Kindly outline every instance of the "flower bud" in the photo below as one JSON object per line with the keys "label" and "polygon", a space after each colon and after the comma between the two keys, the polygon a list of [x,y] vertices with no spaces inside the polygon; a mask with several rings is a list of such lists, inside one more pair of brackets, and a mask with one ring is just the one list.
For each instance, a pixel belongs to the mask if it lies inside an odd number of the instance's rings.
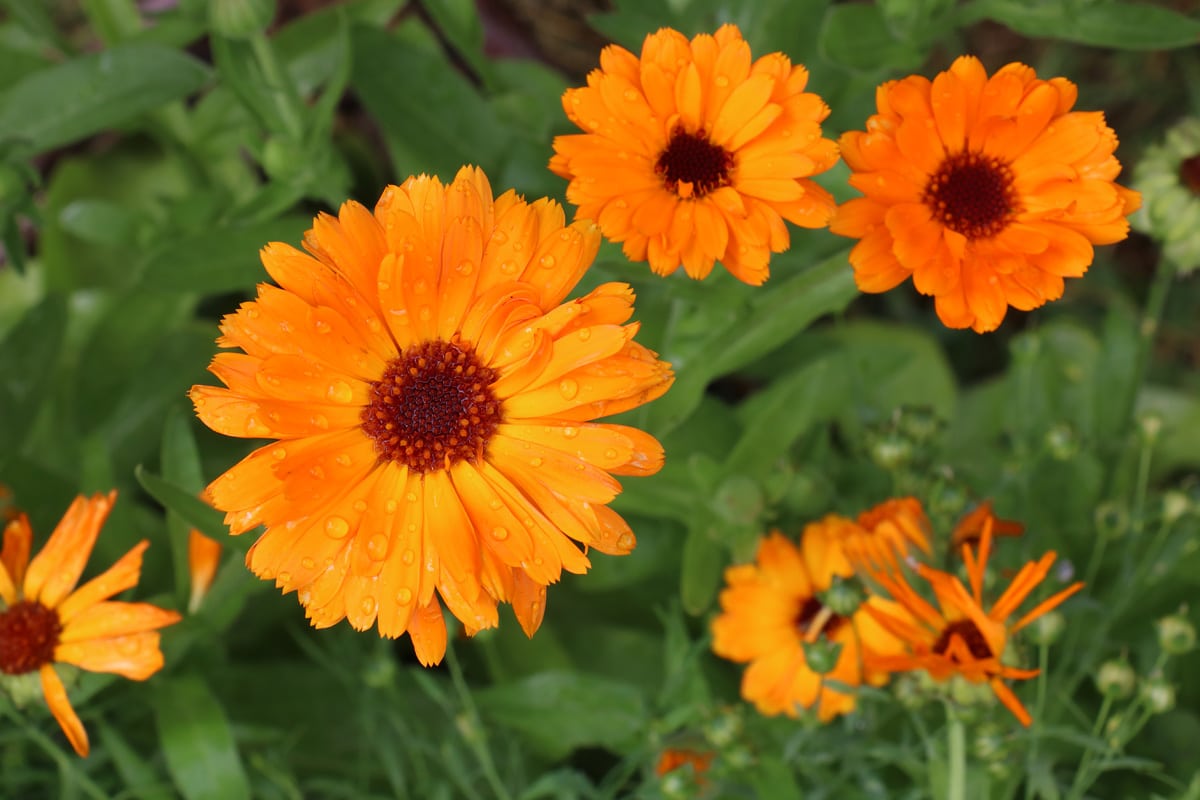
{"label": "flower bud", "polygon": [[836,614],[843,617],[848,617],[854,614],[859,608],[864,599],[864,592],[856,580],[848,579],[835,575],[832,579],[830,587],[824,592],[818,594],[818,598],[823,606],[827,607]]}
{"label": "flower bud", "polygon": [[1044,442],[1049,453],[1054,460],[1065,461],[1072,459],[1078,453],[1078,439],[1072,427],[1064,423],[1060,423],[1049,430],[1045,435]]}
{"label": "flower bud", "polygon": [[819,675],[826,675],[835,668],[842,649],[842,643],[821,638],[811,642],[803,642],[802,646],[806,663],[810,670]]}
{"label": "flower bud", "polygon": [[1192,504],[1190,499],[1183,491],[1171,490],[1164,493],[1162,497],[1162,515],[1163,523],[1170,526],[1192,510]]}
{"label": "flower bud", "polygon": [[1174,709],[1176,702],[1176,688],[1161,677],[1152,677],[1143,681],[1139,688],[1139,695],[1149,711],[1155,714],[1161,714]]}
{"label": "flower bud", "polygon": [[1102,694],[1117,699],[1125,699],[1132,695],[1137,681],[1136,674],[1130,665],[1124,660],[1110,660],[1101,665],[1095,677],[1096,687]]}
{"label": "flower bud", "polygon": [[1149,234],[1161,244],[1164,258],[1185,274],[1200,265],[1200,188],[1197,177],[1200,167],[1200,118],[1186,118],[1171,128],[1159,144],[1149,147],[1134,172],[1133,188],[1143,193],[1143,206],[1131,219],[1132,226]]}
{"label": "flower bud", "polygon": [[1059,611],[1053,610],[1034,620],[1029,629],[1030,638],[1036,645],[1047,646],[1054,644],[1061,636],[1065,628],[1065,619]]}
{"label": "flower bud", "polygon": [[1129,520],[1128,513],[1122,506],[1110,501],[1106,501],[1097,505],[1094,514],[1094,523],[1099,534],[1106,539],[1113,540],[1123,537],[1128,530]]}
{"label": "flower bud", "polygon": [[1187,618],[1181,614],[1173,614],[1159,619],[1156,623],[1159,644],[1164,653],[1171,655],[1180,655],[1191,651],[1196,645],[1196,629]]}

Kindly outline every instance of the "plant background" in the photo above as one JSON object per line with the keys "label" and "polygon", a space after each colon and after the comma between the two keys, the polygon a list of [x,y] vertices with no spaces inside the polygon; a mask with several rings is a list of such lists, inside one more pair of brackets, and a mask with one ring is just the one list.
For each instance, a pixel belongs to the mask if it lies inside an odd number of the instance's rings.
{"label": "plant background", "polygon": [[[1049,668],[1019,690],[1037,719],[1026,732],[1000,706],[965,691],[952,700],[970,713],[970,797],[1200,797],[1200,657],[1173,657],[1165,675],[1178,688],[1174,710],[1150,717],[1135,698],[1105,703],[1091,680],[1101,661],[1124,657],[1142,678],[1163,665],[1153,620],[1186,607],[1196,592],[1200,449],[1200,285],[1161,277],[1156,244],[1140,234],[1105,249],[1062,301],[1028,315],[1013,311],[995,335],[946,330],[910,285],[873,298],[856,293],[842,238],[798,229],[762,289],[743,286],[718,269],[707,282],[658,278],[607,243],[580,289],[614,278],[637,288],[641,341],[675,364],[679,380],[665,397],[627,417],[664,440],[668,464],[657,477],[627,480],[616,505],[640,538],[631,557],[595,557],[592,573],[553,586],[543,628],[528,641],[508,613],[497,630],[454,640],[442,668],[420,669],[409,644],[349,629],[309,630],[299,605],[241,567],[253,533],[234,539],[195,494],[254,445],[216,436],[195,421],[185,391],[206,377],[218,321],[266,279],[256,252],[271,239],[297,243],[315,213],[354,198],[371,205],[385,184],[422,171],[448,178],[464,163],[482,165],[496,189],[563,198],[564,183],[545,168],[553,135],[571,132],[558,100],[566,86],[580,85],[607,40],[637,51],[645,34],[667,25],[691,35],[736,21],[758,56],[779,49],[811,70],[810,87],[832,106],[826,136],[864,125],[879,81],[919,71],[931,76],[964,51],[979,54],[990,71],[1014,59],[1080,84],[1079,109],[1103,109],[1120,137],[1126,184],[1141,154],[1179,117],[1200,112],[1200,17],[1193,3],[1119,3],[1106,0],[905,0],[836,4],[812,0],[621,0],[581,3],[361,0],[339,3],[247,0],[7,0],[0,4],[0,216],[6,260],[0,267],[0,477],[43,541],[75,493],[119,488],[121,497],[91,560],[93,574],[144,536],[152,541],[137,596],[176,608],[187,606],[186,534],[194,526],[226,542],[225,562],[203,606],[165,634],[166,668],[145,685],[81,673],[71,695],[95,743],[86,761],[72,755],[43,705],[0,698],[0,797],[302,798],[923,797],[944,791],[946,762],[937,692],[912,680],[862,697],[858,714],[829,724],[759,717],[737,697],[741,669],[710,654],[706,630],[724,565],[752,557],[758,535],[774,525],[790,533],[830,510],[852,515],[896,493],[916,492],[944,538],[961,511],[986,496],[1028,531],[1001,549],[1007,566],[1056,548],[1065,567],[1050,584],[1085,575],[1090,586],[1064,609],[1067,630],[1056,643],[1020,648],[1021,662]],[[709,774],[656,776],[653,766],[666,746],[716,752]],[[818,181],[848,198],[842,164]]]}

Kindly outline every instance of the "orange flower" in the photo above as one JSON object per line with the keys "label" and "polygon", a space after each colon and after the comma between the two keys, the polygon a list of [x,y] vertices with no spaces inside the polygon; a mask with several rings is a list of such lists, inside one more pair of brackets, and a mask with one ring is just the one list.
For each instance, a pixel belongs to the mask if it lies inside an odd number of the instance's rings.
{"label": "orange flower", "polygon": [[79,756],[89,754],[88,736],[73,708],[53,664],[66,662],[87,671],[115,673],[134,680],[145,680],[163,666],[158,629],[181,619],[178,613],[149,604],[112,601],[107,599],[138,584],[143,552],[149,544],[144,539],[106,571],[76,589],[87,560],[117,495],[115,491],[89,498],[79,497],[72,503],[40,553],[30,562],[32,534],[28,519],[23,514],[6,526],[0,560],[0,672],[13,676],[38,671],[46,703]]}
{"label": "orange flower", "polygon": [[[834,575],[849,576],[853,572],[838,548],[829,546],[830,538],[813,539],[809,533],[827,523],[823,521],[806,529],[802,551],[776,530],[760,542],[755,563],[729,567],[724,575],[727,585],[719,597],[722,613],[712,621],[714,653],[730,660],[750,663],[742,679],[742,695],[764,714],[798,716],[798,709],[816,706],[819,719],[824,722],[855,709],[856,696],[825,682],[827,678],[839,686],[882,685],[888,678],[883,671],[862,669],[865,652],[898,652],[898,643],[861,608],[848,617],[836,613],[817,596],[831,586]],[[841,645],[835,664],[824,674],[819,674],[807,660],[805,646],[816,644]],[[887,609],[891,604],[873,597],[866,602]]]}
{"label": "orange flower", "polygon": [[217,354],[210,368],[229,388],[197,386],[190,392],[198,415],[212,429],[231,436],[275,439],[214,480],[206,492],[236,534],[267,526],[246,557],[251,571],[299,597],[315,627],[327,627],[346,617],[354,628],[396,638],[407,631],[423,664],[439,662],[447,644],[439,597],[470,633],[498,624],[498,602],[511,602],[526,633],[532,635],[543,618],[547,583],[589,569],[586,548],[624,555],[636,544],[629,526],[606,505],[621,489],[613,475],[645,475],[659,470],[664,455],[658,441],[638,429],[591,420],[631,409],[662,395],[674,379],[669,366],[634,340],[632,289],[621,283],[604,283],[576,301],[563,302],[599,249],[600,232],[588,221],[565,226],[561,207],[545,198],[530,205],[511,191],[495,199],[483,171],[464,167],[449,186],[424,175],[387,188],[373,211],[348,201],[337,218],[322,214],[304,238],[311,257],[278,242],[264,248],[262,262],[281,288],[262,284],[257,298],[223,320],[221,344],[245,352]]}
{"label": "orange flower", "polygon": [[1024,527],[1020,522],[1002,519],[994,516],[992,502],[988,499],[983,501],[961,519],[955,527],[952,536],[951,543],[954,548],[960,548],[966,544],[978,545],[987,522],[991,520],[993,536],[1017,537],[1023,534]]}
{"label": "orange flower", "polygon": [[887,500],[859,514],[857,521],[859,529],[865,533],[850,539],[845,546],[854,554],[856,562],[865,561],[867,567],[897,569],[897,559],[907,556],[914,548],[929,556],[930,550],[931,525],[919,501],[913,497],[902,497]]}
{"label": "orange flower", "polygon": [[658,776],[663,776],[686,765],[691,765],[694,775],[700,776],[708,770],[714,757],[714,752],[702,752],[689,749],[673,749],[669,748],[663,750],[657,763],[655,771]]}
{"label": "orange flower", "polygon": [[874,668],[895,671],[922,669],[939,681],[957,674],[974,683],[987,682],[1000,700],[1027,727],[1032,718],[1003,679],[1027,679],[1038,675],[1038,670],[1017,669],[1001,662],[1011,636],[1079,591],[1083,585],[1080,581],[1052,595],[1012,624],[1007,619],[1046,576],[1057,555],[1051,551],[1037,561],[1025,564],[988,611],[983,611],[983,581],[993,539],[991,518],[985,521],[978,550],[974,552],[964,544],[962,552],[970,585],[970,593],[956,576],[920,564],[915,569],[931,585],[939,607],[935,608],[918,595],[899,573],[878,572],[872,576],[900,607],[889,609],[870,608],[870,612],[879,624],[902,641],[907,652],[900,654],[868,654],[868,664]]}
{"label": "orange flower", "polygon": [[671,274],[682,265],[690,277],[704,279],[718,259],[738,279],[757,286],[768,278],[770,253],[788,249],[789,235],[783,219],[806,228],[825,227],[835,207],[831,195],[809,179],[837,162],[837,145],[821,136],[820,124],[830,111],[818,95],[805,92],[808,71],[777,52],[752,61],[750,49],[736,26],[727,23],[713,35],[701,34],[690,40],[675,30],[663,29],[645,38],[640,58],[614,44],[602,50],[600,68],[589,74],[587,86],[568,90],[562,98],[567,117],[585,133],[555,137],[550,169],[570,181],[566,198],[578,206],[577,217],[595,219],[608,239],[624,243],[624,254],[633,261],[647,261],[656,274]]}
{"label": "orange flower", "polygon": [[1063,295],[1063,278],[1083,276],[1093,259],[1093,246],[1124,240],[1129,228],[1126,217],[1140,205],[1140,195],[1113,183],[1122,168],[1113,154],[1118,140],[1100,112],[1073,112],[1077,87],[1066,79],[1038,80],[1032,68],[1012,62],[989,78],[978,59],[965,55],[932,81],[918,75],[883,84],[877,91],[878,113],[869,118],[865,132],[847,132],[840,140],[842,156],[853,171],[850,182],[865,195],[841,205],[830,225],[832,232],[861,240],[849,254],[859,289],[873,294],[890,290],[911,276],[919,293],[934,296],[937,314],[947,327],[989,331],[999,327],[1009,305],[1027,312]]}
{"label": "orange flower", "polygon": [[199,607],[211,586],[218,568],[223,547],[219,542],[203,534],[199,530],[193,529],[189,532],[188,561],[191,583],[191,588],[188,609],[193,614]]}

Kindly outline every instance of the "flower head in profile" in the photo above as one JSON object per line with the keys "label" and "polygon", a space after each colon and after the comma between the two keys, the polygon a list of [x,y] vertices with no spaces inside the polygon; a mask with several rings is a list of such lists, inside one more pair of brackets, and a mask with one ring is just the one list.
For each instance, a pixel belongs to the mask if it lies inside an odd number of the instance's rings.
{"label": "flower head in profile", "polygon": [[1145,205],[1132,220],[1134,227],[1152,236],[1160,244],[1164,258],[1182,276],[1200,268],[1200,118],[1188,116],[1170,128],[1161,141],[1148,148],[1136,169],[1133,185],[1144,195]]}
{"label": "flower head in profile", "polygon": [[1051,551],[1035,562],[1026,563],[988,610],[984,609],[983,582],[993,540],[991,517],[985,520],[978,549],[962,546],[970,590],[954,575],[919,564],[916,572],[931,585],[937,605],[930,604],[897,572],[877,572],[872,576],[897,604],[889,609],[870,607],[869,612],[881,626],[904,643],[903,654],[868,654],[867,663],[873,668],[894,671],[922,669],[938,681],[958,675],[973,683],[988,683],[1000,701],[1027,727],[1032,719],[1005,679],[1027,679],[1038,675],[1037,669],[1020,669],[1001,662],[1013,635],[1081,589],[1084,584],[1077,582],[1048,597],[1014,622],[1008,619],[1045,578],[1057,555]]}
{"label": "flower head in profile", "polygon": [[228,387],[196,386],[191,394],[198,416],[212,429],[230,436],[274,439],[212,482],[206,492],[236,534],[266,526],[246,557],[253,573],[297,594],[314,626],[326,627],[346,618],[356,630],[376,626],[383,637],[408,633],[423,664],[439,662],[447,645],[442,603],[472,632],[498,624],[497,603],[510,602],[525,631],[532,636],[544,614],[546,587],[564,571],[583,574],[589,567],[587,549],[623,555],[636,543],[630,527],[606,505],[621,489],[614,475],[646,475],[659,469],[664,455],[656,439],[635,428],[592,421],[641,405],[661,395],[673,381],[670,367],[634,340],[633,293],[626,284],[604,283],[576,301],[563,302],[599,249],[600,233],[589,221],[565,226],[562,208],[546,198],[530,204],[510,191],[495,199],[483,171],[464,167],[449,185],[424,175],[387,188],[373,210],[348,201],[336,217],[322,214],[304,239],[307,255],[283,243],[266,246],[261,259],[278,286],[262,285],[257,298],[222,320],[220,345],[243,351],[217,354],[210,368]]}
{"label": "flower head in profile", "polygon": [[1064,78],[1038,79],[1031,67],[1010,63],[989,77],[978,59],[964,55],[932,81],[916,75],[883,84],[877,91],[878,112],[868,120],[865,131],[846,132],[840,140],[842,156],[853,172],[849,182],[865,195],[841,205],[830,225],[832,232],[860,240],[849,254],[859,289],[871,293],[886,292],[911,277],[918,292],[934,297],[937,314],[947,327],[991,331],[999,326],[1009,307],[1028,311],[1062,296],[1065,278],[1083,276],[1093,260],[1093,245],[1114,243],[1127,237],[1127,216],[1139,207],[1139,195],[1114,183],[1122,167],[1114,155],[1118,139],[1100,112],[1072,111],[1077,87]]}
{"label": "flower head in profile", "polygon": [[178,613],[149,604],[113,601],[109,598],[138,584],[143,553],[149,543],[144,539],[106,571],[76,588],[101,528],[115,502],[116,492],[75,499],[38,555],[31,560],[32,532],[28,519],[23,514],[6,526],[0,560],[0,671],[8,676],[38,672],[46,703],[77,753],[85,757],[89,751],[88,735],[69,700],[55,663],[70,664],[87,671],[114,673],[135,680],[145,680],[163,666],[159,629],[181,619]]}
{"label": "flower head in profile", "polygon": [[633,261],[646,261],[657,274],[669,275],[682,265],[689,276],[702,280],[719,260],[736,278],[755,286],[768,278],[770,254],[790,246],[785,220],[806,228],[825,227],[835,207],[831,195],[810,179],[838,161],[836,144],[822,137],[820,124],[830,111],[819,96],[805,91],[808,71],[777,52],[752,60],[750,49],[737,27],[727,23],[713,35],[701,34],[690,40],[677,31],[665,28],[645,38],[640,57],[614,44],[606,47],[586,86],[567,90],[562,99],[567,116],[583,133],[556,137],[549,169],[570,181],[566,198],[578,207],[577,217],[594,219],[608,239],[623,243],[625,255]]}
{"label": "flower head in profile", "polygon": [[[777,530],[760,541],[755,563],[731,566],[725,572],[726,587],[718,597],[722,611],[712,622],[714,653],[732,661],[749,663],[742,680],[742,695],[764,714],[798,716],[799,709],[816,708],[817,717],[823,722],[854,709],[857,697],[845,689],[866,683],[880,685],[888,680],[885,671],[862,668],[866,652],[897,653],[898,643],[861,606],[850,615],[839,614],[822,601],[821,594],[830,588],[836,576],[849,577],[853,572],[834,537],[809,535],[829,525],[828,518],[807,527],[800,549]],[[828,663],[809,662],[812,655],[822,650]],[[890,609],[888,602],[874,597],[866,602]]]}

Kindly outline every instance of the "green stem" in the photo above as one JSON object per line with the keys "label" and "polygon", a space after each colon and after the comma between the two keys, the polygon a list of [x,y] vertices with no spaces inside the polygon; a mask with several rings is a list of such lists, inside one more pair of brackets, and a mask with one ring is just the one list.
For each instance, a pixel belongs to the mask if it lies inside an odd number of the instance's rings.
{"label": "green stem", "polygon": [[947,784],[946,800],[966,800],[967,796],[966,787],[966,754],[965,727],[950,704],[946,704],[948,751]]}
{"label": "green stem", "polygon": [[454,687],[467,718],[467,726],[463,733],[463,737],[478,760],[487,782],[498,800],[511,800],[511,796],[500,777],[487,744],[485,730],[464,678],[453,647],[447,647],[446,660]]}

